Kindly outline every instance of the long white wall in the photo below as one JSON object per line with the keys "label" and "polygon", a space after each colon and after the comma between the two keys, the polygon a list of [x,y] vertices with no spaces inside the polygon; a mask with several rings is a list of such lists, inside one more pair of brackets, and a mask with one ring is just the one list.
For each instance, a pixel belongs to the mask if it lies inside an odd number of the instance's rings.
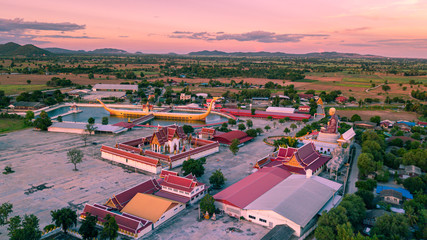
{"label": "long white wall", "polygon": [[84,134],[87,132],[83,129],[78,129],[68,128],[52,127],[48,127],[48,131],[51,132],[56,132],[69,133],[80,134]]}
{"label": "long white wall", "polygon": [[[206,150],[202,152],[200,152],[190,156],[191,159],[197,159],[213,154],[217,152],[219,152],[219,146],[218,146],[211,149]],[[176,160],[172,162],[172,168],[174,168],[182,165],[184,161],[188,159],[188,156],[187,156],[180,159]]]}
{"label": "long white wall", "polygon": [[161,171],[161,166],[158,166],[158,167],[146,164],[128,159],[108,153],[104,152],[101,152],[101,157],[105,159],[120,163],[128,166],[137,168],[138,169],[156,174],[159,174]]}
{"label": "long white wall", "polygon": [[169,219],[181,211],[185,209],[185,205],[183,204],[178,204],[178,205],[164,213],[156,223],[153,223],[153,228],[155,228],[157,227],[168,220]]}

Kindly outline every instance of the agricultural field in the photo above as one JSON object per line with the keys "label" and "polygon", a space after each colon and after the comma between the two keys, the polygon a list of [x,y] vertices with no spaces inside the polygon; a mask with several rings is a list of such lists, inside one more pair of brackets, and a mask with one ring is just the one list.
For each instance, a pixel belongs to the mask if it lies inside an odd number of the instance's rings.
{"label": "agricultural field", "polygon": [[25,125],[23,119],[10,119],[0,118],[0,134],[2,134],[19,130],[21,130],[29,127]]}

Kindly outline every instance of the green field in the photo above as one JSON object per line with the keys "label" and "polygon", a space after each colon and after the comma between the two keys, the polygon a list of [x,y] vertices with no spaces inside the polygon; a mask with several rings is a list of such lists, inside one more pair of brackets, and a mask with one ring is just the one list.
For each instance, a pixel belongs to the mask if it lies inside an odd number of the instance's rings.
{"label": "green field", "polygon": [[5,95],[9,95],[18,94],[23,92],[30,91],[41,90],[50,89],[50,87],[48,87],[45,85],[0,85],[0,92],[2,89],[5,93]]}
{"label": "green field", "polygon": [[24,124],[24,120],[22,119],[0,119],[0,133],[6,133],[23,129],[27,128],[29,127]]}

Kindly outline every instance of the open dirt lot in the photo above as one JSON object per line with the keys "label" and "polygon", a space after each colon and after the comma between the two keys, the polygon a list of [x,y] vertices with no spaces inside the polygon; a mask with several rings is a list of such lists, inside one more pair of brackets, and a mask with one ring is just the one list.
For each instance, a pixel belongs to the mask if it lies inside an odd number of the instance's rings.
{"label": "open dirt lot", "polygon": [[[0,203],[11,202],[14,206],[12,215],[35,214],[40,220],[40,229],[51,223],[50,211],[64,207],[70,207],[80,213],[85,203],[104,203],[109,197],[153,176],[126,170],[100,159],[99,147],[103,144],[113,146],[115,143],[151,134],[153,130],[147,129],[138,129],[116,136],[106,135],[90,137],[88,146],[84,147],[84,143],[78,135],[61,133],[39,132],[28,129],[7,134],[0,137],[0,168],[2,169],[7,165],[11,165],[15,173],[4,175],[0,178]],[[192,206],[149,236],[150,239],[259,239],[266,234],[269,230],[261,226],[244,221],[239,221],[225,216],[216,222],[208,221],[197,222],[197,206]],[[289,127],[290,122],[283,125],[279,125],[241,148],[236,157],[225,147],[221,146],[220,152],[208,157],[205,174],[198,180],[207,184],[209,177],[216,169],[222,169],[223,173],[227,179],[226,187],[238,181],[249,174],[255,161],[272,152],[273,148],[263,143],[262,139],[267,136],[282,135],[284,127]],[[85,153],[84,161],[77,165],[79,172],[72,171],[73,165],[67,162],[66,152],[75,146]],[[267,120],[253,119],[254,127],[264,127],[267,123],[273,128],[273,123]],[[0,227],[0,239],[6,239],[7,227]],[[227,231],[230,227],[238,228],[243,232]],[[96,141],[97,145],[91,143]],[[182,170],[178,168],[173,171]]]}
{"label": "open dirt lot", "polygon": [[398,112],[390,110],[341,110],[337,110],[337,114],[341,117],[345,117],[350,118],[355,114],[357,114],[365,121],[369,121],[371,117],[376,116],[380,116],[382,120],[389,119],[387,120],[395,121],[399,120],[414,121],[412,120],[417,121],[418,117],[416,113],[408,112],[403,112],[405,111]]}

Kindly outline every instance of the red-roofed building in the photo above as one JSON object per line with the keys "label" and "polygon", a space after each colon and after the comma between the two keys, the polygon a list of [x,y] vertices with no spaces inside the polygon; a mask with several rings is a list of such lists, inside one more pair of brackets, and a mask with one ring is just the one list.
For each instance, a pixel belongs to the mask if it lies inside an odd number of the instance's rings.
{"label": "red-roofed building", "polygon": [[126,151],[116,148],[109,147],[103,145],[101,148],[101,154],[102,158],[106,159],[126,165],[128,165],[144,171],[155,173],[160,173],[162,168],[159,160]]}
{"label": "red-roofed building", "polygon": [[183,177],[168,173],[160,183],[161,189],[159,192],[155,193],[155,195],[186,203],[190,203],[191,204],[201,199],[207,192],[207,188],[205,184],[198,182],[196,177],[191,174],[187,175],[188,176]]}
{"label": "red-roofed building", "polygon": [[161,188],[158,182],[154,179],[151,179],[144,182],[126,190],[116,195],[113,195],[113,197],[108,199],[108,201],[104,205],[118,210],[121,211],[126,205],[137,193],[141,193],[152,194],[157,191],[161,189]]}
{"label": "red-roofed building", "polygon": [[225,133],[223,133],[219,135],[215,135],[213,139],[213,141],[217,141],[222,144],[230,145],[231,143],[234,139],[238,139],[240,142],[240,144],[244,143],[253,139],[253,137],[248,136],[245,132],[236,130]]}
{"label": "red-roofed building", "polygon": [[272,112],[261,111],[259,110],[255,110],[255,114],[252,114],[251,110],[237,109],[228,108],[224,108],[219,111],[230,114],[234,116],[248,117],[257,118],[267,118],[271,116],[274,119],[280,119],[284,118],[289,117],[290,120],[296,121],[300,121],[304,119],[311,119],[311,114],[293,113]]}
{"label": "red-roofed building", "polygon": [[96,216],[98,222],[104,223],[106,215],[110,215],[115,218],[117,224],[119,228],[119,233],[125,235],[130,236],[136,239],[140,239],[144,235],[152,230],[152,222],[142,218],[134,216],[130,214],[119,214],[102,207],[88,204],[86,204],[83,211],[80,215],[80,219],[84,220],[89,213],[92,216]]}
{"label": "red-roofed building", "polygon": [[313,174],[318,175],[324,168],[331,157],[323,155],[316,151],[315,145],[311,142],[299,148],[279,148],[277,153],[277,157],[273,157],[269,156],[260,160],[256,163],[254,167],[259,169],[265,167],[279,167],[296,174],[305,174],[309,168]]}
{"label": "red-roofed building", "polygon": [[340,96],[336,98],[335,101],[337,103],[343,104],[344,103],[348,101],[348,99],[347,98],[343,96]]}
{"label": "red-roofed building", "polygon": [[159,176],[160,178],[164,178],[168,175],[171,175],[178,176],[178,173],[177,172],[165,170],[163,169],[160,174]]}
{"label": "red-roofed building", "polygon": [[208,139],[209,139],[213,138],[216,133],[216,130],[212,128],[202,128],[200,132],[199,133],[199,138]]}
{"label": "red-roofed building", "polygon": [[291,175],[291,173],[285,169],[274,167],[267,167],[261,169],[254,173],[246,177],[234,184],[213,196],[217,203],[223,207],[219,207],[225,210],[226,213],[232,216],[240,216],[240,209],[242,209],[259,197],[268,191],[276,185]]}
{"label": "red-roofed building", "polygon": [[310,111],[310,106],[306,105],[303,105],[298,107],[298,112],[307,113],[311,112]]}
{"label": "red-roofed building", "polygon": [[313,98],[315,96],[312,94],[298,94],[299,97],[305,99],[309,100]]}
{"label": "red-roofed building", "polygon": [[150,143],[152,151],[157,152],[165,152],[170,153],[178,151],[181,149],[181,145],[183,145],[183,141],[188,138],[181,126],[173,125],[170,126],[164,127],[159,128],[156,132],[154,132],[151,138],[151,142]]}

